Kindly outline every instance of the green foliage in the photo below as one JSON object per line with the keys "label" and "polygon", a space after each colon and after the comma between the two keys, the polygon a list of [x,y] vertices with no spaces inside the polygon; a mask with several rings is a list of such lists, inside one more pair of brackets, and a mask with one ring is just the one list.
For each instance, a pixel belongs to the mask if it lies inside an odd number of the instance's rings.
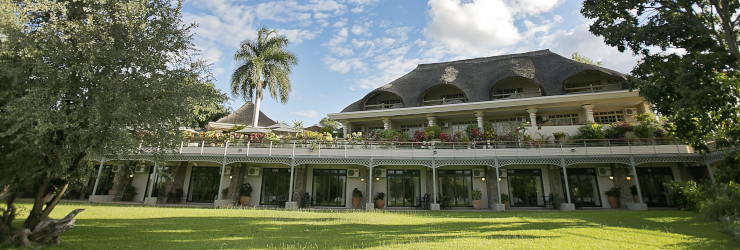
{"label": "green foliage", "polygon": [[707,199],[706,194],[698,184],[692,181],[687,181],[685,182],[676,180],[665,184],[667,193],[670,203],[679,208],[683,208],[691,210],[697,210],[700,204],[703,200]]}
{"label": "green foliage", "polygon": [[591,59],[584,56],[582,56],[577,52],[573,52],[571,56],[571,59],[578,62],[592,65],[601,66],[602,66],[602,61],[593,62]]}
{"label": "green foliage", "polygon": [[552,135],[556,142],[562,142],[565,138],[568,135],[564,132],[553,132]]}
{"label": "green foliage", "polygon": [[411,140],[411,141],[416,142],[421,142],[426,141],[429,137],[426,131],[416,130],[412,139]]}
{"label": "green foliage", "polygon": [[385,193],[383,192],[378,192],[374,198],[374,200],[384,200],[385,196]]}
{"label": "green foliage", "polygon": [[476,188],[477,189],[473,190],[472,196],[472,200],[481,200],[482,196],[482,194],[481,190]]}
{"label": "green foliage", "polygon": [[668,2],[651,0],[615,1],[585,0],[581,12],[585,17],[595,21],[589,27],[593,34],[603,37],[605,42],[621,51],[629,50],[643,58],[631,73],[636,79],[631,80],[632,88],[640,90],[640,94],[662,115],[669,118],[672,124],[670,132],[700,150],[708,150],[705,144],[708,137],[727,138],[729,145],[737,145],[740,138],[731,135],[740,133],[740,106],[738,102],[740,95],[740,49],[738,36],[740,29],[737,17],[740,12],[740,2],[727,0],[711,1],[672,1]]}
{"label": "green foliage", "polygon": [[252,194],[253,189],[250,183],[246,182],[240,186],[240,196],[247,196],[251,197],[251,192]]}
{"label": "green foliage", "polygon": [[722,221],[728,220],[729,221],[735,221],[740,218],[740,184],[734,182],[730,182],[726,184],[719,184],[714,188],[709,190],[707,195],[705,195],[706,200],[701,203],[700,208],[701,215],[711,219],[719,219]]}
{"label": "green foliage", "polygon": [[617,187],[612,187],[607,191],[603,193],[607,195],[607,196],[618,197],[620,196],[621,192],[621,190]]}
{"label": "green foliage", "polygon": [[578,128],[579,134],[575,136],[576,138],[583,139],[604,139],[605,137],[603,127],[602,125],[593,123],[586,123],[588,124],[582,126]]}
{"label": "green foliage", "polygon": [[342,127],[342,126],[339,122],[332,120],[331,120],[327,117],[325,117],[321,119],[319,123],[321,126],[321,132],[326,132],[331,133],[335,130]]}
{"label": "green foliage", "polygon": [[363,197],[363,195],[361,191],[357,188],[354,188],[352,194],[353,197]]}
{"label": "green foliage", "polygon": [[393,129],[386,129],[388,130],[384,130],[379,134],[381,135],[381,139],[384,140],[395,141],[399,139],[400,135],[400,134],[397,130]]}
{"label": "green foliage", "polygon": [[124,189],[121,200],[124,201],[132,201],[137,194],[136,189],[136,188],[130,185],[129,185],[124,188]]}
{"label": "green foliage", "polygon": [[507,194],[501,194],[501,200],[502,202],[509,201],[510,199],[509,195]]}
{"label": "green foliage", "polygon": [[[23,227],[32,228],[59,202],[56,198],[49,200],[45,197],[62,197],[64,187],[89,176],[90,168],[86,160],[105,155],[126,155],[134,152],[140,146],[152,149],[156,157],[180,145],[182,137],[177,128],[194,126],[226,99],[207,81],[210,77],[206,64],[193,58],[196,53],[191,42],[193,26],[182,23],[179,5],[163,0],[137,1],[0,1],[0,32],[9,42],[0,42],[0,128],[0,162],[13,162],[0,168],[0,186],[10,185],[11,193],[20,185],[31,186],[35,204]],[[2,224],[13,230],[12,219],[3,213]]]}
{"label": "green foliage", "polygon": [[605,129],[604,130],[604,136],[607,138],[613,139],[620,138],[625,138],[625,134],[634,130],[634,126],[632,124],[624,122],[616,122],[618,123],[611,124],[611,126]]}
{"label": "green foliage", "polygon": [[430,139],[438,139],[440,134],[442,133],[442,129],[438,126],[434,125],[436,126],[430,126],[426,127],[425,131]]}

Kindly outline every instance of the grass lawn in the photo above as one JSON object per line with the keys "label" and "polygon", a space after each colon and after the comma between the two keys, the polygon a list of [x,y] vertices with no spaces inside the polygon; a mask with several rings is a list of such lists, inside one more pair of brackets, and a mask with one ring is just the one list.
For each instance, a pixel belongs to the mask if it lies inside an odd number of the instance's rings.
{"label": "grass lawn", "polygon": [[122,248],[143,249],[207,249],[286,248],[368,248],[435,249],[506,248],[528,249],[541,248],[638,249],[649,248],[740,249],[740,243],[731,239],[729,235],[722,233],[719,223],[694,217],[696,213],[681,211],[587,211],[565,212],[440,212],[420,211],[398,212],[334,211],[305,211],[180,208],[105,205],[68,203],[59,205],[52,214],[52,218],[60,218],[75,208],[86,208],[77,217],[76,227],[62,235],[62,249],[118,249]]}

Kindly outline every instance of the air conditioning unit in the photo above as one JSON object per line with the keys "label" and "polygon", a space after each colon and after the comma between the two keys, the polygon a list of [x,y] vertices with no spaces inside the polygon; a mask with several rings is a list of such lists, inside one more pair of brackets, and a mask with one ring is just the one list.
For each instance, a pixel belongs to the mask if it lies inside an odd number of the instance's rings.
{"label": "air conditioning unit", "polygon": [[120,171],[121,167],[118,165],[114,165],[112,168],[111,172],[116,173]]}
{"label": "air conditioning unit", "polygon": [[473,174],[473,177],[476,178],[481,178],[485,177],[485,170],[483,169],[474,169],[472,170]]}
{"label": "air conditioning unit", "polygon": [[355,177],[355,178],[360,176],[360,172],[359,169],[348,169],[347,172],[347,177]]}
{"label": "air conditioning unit", "polygon": [[258,167],[249,167],[248,170],[247,174],[250,176],[259,176],[260,174],[260,168]]}
{"label": "air conditioning unit", "polygon": [[441,121],[443,122],[439,122],[439,126],[443,128],[448,128],[450,125],[451,124],[447,121]]}
{"label": "air conditioning unit", "polygon": [[375,169],[374,171],[374,175],[372,176],[379,178],[387,177],[386,176],[386,169]]}
{"label": "air conditioning unit", "polygon": [[230,175],[231,173],[230,174],[231,170],[231,166],[226,166],[224,171],[224,175]]}
{"label": "air conditioning unit", "polygon": [[610,168],[606,167],[599,167],[597,170],[599,176],[612,176],[612,173]]}
{"label": "air conditioning unit", "polygon": [[637,109],[635,108],[628,108],[624,110],[624,115],[627,116],[632,116],[637,115]]}
{"label": "air conditioning unit", "polygon": [[498,170],[499,172],[499,178],[506,178],[507,176],[507,171],[502,170]]}
{"label": "air conditioning unit", "polygon": [[147,172],[148,169],[146,165],[137,165],[135,171],[137,173],[143,173]]}

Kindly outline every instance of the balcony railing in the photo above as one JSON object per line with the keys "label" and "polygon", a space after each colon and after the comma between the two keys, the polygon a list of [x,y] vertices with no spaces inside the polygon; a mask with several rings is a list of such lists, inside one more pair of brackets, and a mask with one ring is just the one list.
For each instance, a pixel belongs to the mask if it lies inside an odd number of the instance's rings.
{"label": "balcony railing", "polygon": [[422,103],[423,106],[433,105],[450,104],[459,103],[463,103],[465,102],[465,98],[459,97],[461,98],[449,98],[437,99],[423,100]]}
{"label": "balcony railing", "polygon": [[366,104],[364,107],[365,110],[377,110],[386,109],[399,108],[403,106],[402,104],[398,103],[390,104],[386,104],[383,103],[379,104]]}
{"label": "balcony railing", "polygon": [[515,99],[524,98],[537,97],[541,96],[541,92],[537,91],[533,91],[535,92],[517,92],[502,94],[493,94],[492,97],[493,100],[504,99]]}
{"label": "balcony railing", "polygon": [[373,141],[355,142],[351,141],[313,142],[289,141],[279,142],[263,142],[235,141],[231,142],[219,141],[203,141],[183,142],[179,153],[185,155],[261,156],[277,156],[290,157],[294,156],[311,157],[336,157],[340,158],[355,157],[402,158],[452,158],[505,157],[574,156],[621,155],[654,155],[677,154],[695,154],[693,148],[669,138],[658,138],[656,139],[628,139],[586,140],[573,140],[561,142],[545,141],[491,141],[469,142],[440,142],[436,141],[418,142]]}

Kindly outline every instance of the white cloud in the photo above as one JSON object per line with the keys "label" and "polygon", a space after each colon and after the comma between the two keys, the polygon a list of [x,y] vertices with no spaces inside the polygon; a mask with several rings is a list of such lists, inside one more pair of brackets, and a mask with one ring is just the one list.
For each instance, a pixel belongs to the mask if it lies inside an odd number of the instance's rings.
{"label": "white cloud", "polygon": [[297,45],[301,43],[305,40],[312,40],[316,38],[323,30],[310,31],[312,30],[289,29],[279,29],[278,34],[285,36],[289,40],[292,45]]}
{"label": "white cloud", "polygon": [[639,58],[634,56],[629,52],[621,53],[616,48],[606,45],[600,37],[595,36],[588,31],[589,22],[577,26],[569,30],[559,30],[549,35],[541,37],[540,44],[543,48],[549,48],[554,52],[563,56],[569,58],[573,52],[577,52],[581,55],[589,58],[595,61],[602,61],[604,67],[615,70],[622,73],[628,74],[636,64]]}
{"label": "white cloud", "polygon": [[351,70],[359,72],[365,71],[365,64],[360,59],[356,58],[343,58],[341,59],[329,56],[328,56],[323,59],[325,64],[329,66],[329,70],[337,72],[344,74]]}
{"label": "white cloud", "polygon": [[291,115],[307,117],[312,118],[317,116],[318,115],[317,111],[313,110],[301,110],[303,111],[290,112],[289,114]]}

